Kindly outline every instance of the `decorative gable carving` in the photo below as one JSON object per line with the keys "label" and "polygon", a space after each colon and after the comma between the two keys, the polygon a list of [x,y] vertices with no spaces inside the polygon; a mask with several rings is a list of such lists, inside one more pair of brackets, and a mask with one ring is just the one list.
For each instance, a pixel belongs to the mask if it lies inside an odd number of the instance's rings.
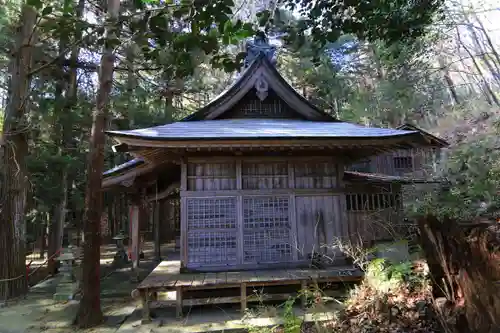
{"label": "decorative gable carving", "polygon": [[257,79],[254,86],[255,88],[257,97],[262,101],[268,96],[268,93],[269,85],[267,81],[263,75],[261,74]]}
{"label": "decorative gable carving", "polygon": [[232,108],[223,114],[218,119],[258,118],[292,119],[305,119],[304,117],[293,110],[280,98],[276,94],[273,90],[267,90],[265,99],[261,99],[259,95],[260,93],[255,89],[247,93],[244,98],[240,101]]}

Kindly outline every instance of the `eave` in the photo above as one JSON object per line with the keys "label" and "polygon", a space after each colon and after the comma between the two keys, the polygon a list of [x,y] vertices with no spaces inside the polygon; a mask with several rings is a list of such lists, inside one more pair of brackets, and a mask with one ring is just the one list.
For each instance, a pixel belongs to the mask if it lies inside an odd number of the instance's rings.
{"label": "eave", "polygon": [[297,147],[310,148],[317,147],[346,148],[358,148],[370,146],[388,147],[397,145],[407,147],[405,148],[417,147],[426,143],[418,133],[410,133],[408,134],[385,138],[374,137],[352,138],[309,138],[305,137],[292,139],[288,138],[262,138],[250,140],[246,138],[216,139],[207,140],[202,138],[187,140],[167,140],[163,139],[143,138],[116,135],[114,139],[130,148],[137,150],[141,147],[144,148],[171,148],[190,149],[188,148],[200,149],[204,148],[214,150],[219,150],[223,148],[259,148],[288,147]]}
{"label": "eave", "polygon": [[438,147],[442,148],[450,146],[449,145],[449,143],[445,140],[434,135],[416,126],[407,123],[397,127],[396,129],[403,130],[416,131],[420,132],[423,136],[427,138],[429,142],[429,145]]}
{"label": "eave", "polygon": [[365,183],[366,181],[377,183],[387,183],[410,184],[437,184],[444,182],[439,180],[433,179],[427,179],[407,177],[395,176],[373,173],[367,173],[351,171],[344,171],[344,176],[342,180],[352,182],[361,182]]}
{"label": "eave", "polygon": [[130,187],[133,185],[136,178],[149,173],[153,171],[156,165],[146,163],[142,161],[127,169],[120,171],[120,174],[105,174],[102,183],[102,188],[109,188],[113,186],[119,185],[125,187]]}

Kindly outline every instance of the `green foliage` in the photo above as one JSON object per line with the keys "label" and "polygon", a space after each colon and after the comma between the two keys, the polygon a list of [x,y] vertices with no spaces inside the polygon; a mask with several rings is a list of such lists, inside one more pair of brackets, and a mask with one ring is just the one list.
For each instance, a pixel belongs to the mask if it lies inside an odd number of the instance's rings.
{"label": "green foliage", "polygon": [[293,307],[295,303],[295,299],[293,298],[289,298],[284,304],[284,312],[283,316],[284,322],[284,332],[289,333],[299,333],[301,332],[302,320],[296,316],[294,312]]}
{"label": "green foliage", "polygon": [[384,259],[379,258],[370,262],[366,271],[366,282],[373,288],[378,291],[385,293],[400,288],[404,283],[411,287],[416,284],[421,284],[424,278],[413,271],[413,266],[412,262],[405,262],[393,264]]}
{"label": "green foliage", "polygon": [[[301,331],[303,321],[301,318],[297,317],[294,311],[294,307],[296,300],[295,298],[290,298],[278,307],[282,308],[282,312],[277,315],[282,319],[283,323],[282,325],[271,327],[261,327],[250,325],[247,328],[248,332],[253,333],[271,333],[275,332],[280,329],[286,333],[300,333]],[[257,316],[261,316],[266,314],[258,313]]]}
{"label": "green foliage", "polygon": [[[315,50],[320,51],[327,43],[336,42],[342,34],[352,34],[363,40],[374,41],[381,40],[390,45],[403,42],[410,45],[426,33],[427,27],[435,21],[437,14],[442,14],[443,0],[423,1],[389,0],[365,1],[336,1],[322,0],[318,1],[298,0],[288,0],[284,2],[289,10],[298,10],[302,17],[295,25],[285,27],[288,34],[287,41],[298,46],[304,45],[306,38],[306,31],[310,31],[311,44]],[[394,55],[398,54],[396,49]]]}
{"label": "green foliage", "polygon": [[448,182],[435,191],[427,193],[422,200],[416,206],[416,211],[423,214],[430,213],[440,216],[448,216],[463,221],[468,221],[480,216],[495,217],[500,208],[500,199],[497,192],[500,187],[500,153],[498,149],[500,142],[496,129],[493,128],[486,132],[470,136],[465,140],[458,143],[449,149],[446,160],[441,165],[438,175]]}

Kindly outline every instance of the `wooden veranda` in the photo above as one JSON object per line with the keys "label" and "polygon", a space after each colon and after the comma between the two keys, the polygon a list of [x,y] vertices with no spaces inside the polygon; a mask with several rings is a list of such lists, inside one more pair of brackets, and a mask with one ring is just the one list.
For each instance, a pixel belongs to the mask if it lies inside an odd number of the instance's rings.
{"label": "wooden veranda", "polygon": [[[316,285],[324,283],[351,283],[361,281],[363,274],[359,269],[353,266],[339,266],[327,269],[305,268],[261,270],[209,272],[181,273],[181,261],[163,261],[141,282],[137,289],[143,302],[143,321],[150,320],[151,302],[158,300],[158,293],[175,291],[175,304],[177,317],[182,317],[182,307],[209,304],[240,303],[242,313],[247,307],[247,303],[256,301],[285,300],[294,295],[291,291],[257,296],[253,292],[254,288],[259,287],[288,286],[297,286],[296,290],[306,291],[311,285]],[[307,300],[307,294],[301,293],[301,303],[304,307]],[[214,290],[217,296],[213,296]]]}

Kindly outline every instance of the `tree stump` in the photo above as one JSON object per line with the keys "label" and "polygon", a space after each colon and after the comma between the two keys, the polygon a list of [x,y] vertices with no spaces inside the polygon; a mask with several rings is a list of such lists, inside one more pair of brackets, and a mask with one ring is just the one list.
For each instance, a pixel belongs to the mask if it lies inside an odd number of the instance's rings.
{"label": "tree stump", "polygon": [[446,297],[453,303],[456,308],[461,308],[464,313],[464,318],[457,318],[455,332],[461,332],[465,325],[473,332],[496,333],[500,326],[500,266],[500,226],[493,223],[489,224],[461,224],[457,221],[445,218],[441,221],[433,216],[427,216],[419,219],[420,239],[423,250],[427,259],[431,275],[435,283],[436,294],[443,290]]}

